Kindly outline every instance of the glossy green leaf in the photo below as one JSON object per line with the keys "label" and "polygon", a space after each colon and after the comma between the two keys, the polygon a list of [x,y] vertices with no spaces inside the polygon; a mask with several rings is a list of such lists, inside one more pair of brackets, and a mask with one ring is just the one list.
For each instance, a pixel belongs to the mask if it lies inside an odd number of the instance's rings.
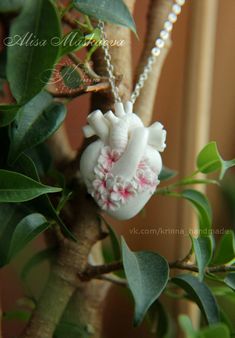
{"label": "glossy green leaf", "polygon": [[217,325],[212,325],[201,330],[200,331],[198,337],[199,338],[231,338],[231,336],[229,330],[227,326],[223,324],[215,324]]}
{"label": "glossy green leaf", "polygon": [[151,332],[156,333],[156,338],[171,338],[175,337],[175,329],[173,321],[166,307],[165,307],[158,301],[156,301],[150,308],[148,312],[148,321],[150,321],[151,328]]}
{"label": "glossy green leaf", "polygon": [[220,179],[222,179],[226,171],[230,168],[234,166],[235,166],[235,159],[233,160],[227,161],[223,160],[220,154],[219,153],[216,142],[211,142],[208,144],[202,149],[197,158],[197,166],[199,171],[206,174],[209,173],[214,172],[219,170],[220,172]]}
{"label": "glossy green leaf", "polygon": [[61,76],[65,85],[69,88],[74,89],[75,89],[82,85],[83,83],[83,82],[80,75],[74,67],[70,66],[63,66],[61,70]]}
{"label": "glossy green leaf", "polygon": [[30,211],[25,205],[21,204],[16,204],[0,203],[0,266],[2,266],[6,264],[11,240],[13,232],[14,232],[16,226],[21,220],[23,218],[30,213]]}
{"label": "glossy green leaf", "polygon": [[8,311],[3,313],[3,319],[6,320],[13,320],[28,321],[31,315],[30,312],[21,310],[17,310],[13,311]]}
{"label": "glossy green leaf", "polygon": [[82,326],[82,327],[77,324],[72,323],[68,322],[62,320],[57,326],[56,330],[53,337],[56,338],[90,338],[91,336],[88,329],[87,330],[86,326]]}
{"label": "glossy green leaf", "polygon": [[176,176],[177,174],[178,173],[174,170],[170,169],[165,166],[163,166],[161,171],[159,177],[158,177],[160,181],[163,181],[168,180]]}
{"label": "glossy green leaf", "polygon": [[42,184],[26,176],[15,172],[4,170],[0,170],[0,202],[9,203],[25,202],[35,198],[41,195],[49,193],[55,193],[61,191],[61,188],[52,187]]}
{"label": "glossy green leaf", "polygon": [[108,229],[109,233],[109,237],[111,245],[112,250],[111,257],[107,260],[108,262],[116,260],[116,261],[120,260],[121,256],[120,244],[118,236],[116,232],[112,226],[102,217],[102,220],[105,224]]}
{"label": "glossy green leaf", "polygon": [[6,81],[6,74],[7,58],[7,48],[4,48],[0,53],[0,77],[2,81],[3,79],[3,84],[5,79]]}
{"label": "glossy green leaf", "polygon": [[56,252],[56,248],[54,247],[50,247],[52,248],[47,248],[38,252],[30,258],[24,266],[21,272],[21,277],[24,281],[25,280],[33,268],[46,261],[47,260],[52,260],[55,258]]}
{"label": "glossy green leaf", "polygon": [[190,202],[191,202],[197,211],[201,233],[202,235],[206,235],[209,234],[205,232],[211,228],[212,222],[212,214],[211,207],[208,200],[205,195],[198,191],[188,189],[190,190],[185,190],[181,193],[183,198],[184,198]]}
{"label": "glossy green leaf", "polygon": [[39,177],[42,177],[46,175],[52,167],[53,161],[52,156],[50,152],[49,148],[46,143],[41,143],[41,144],[31,149],[27,149],[26,153],[33,161],[37,169],[37,170]]}
{"label": "glossy green leaf", "polygon": [[211,325],[208,327],[204,328],[200,330],[194,330],[191,320],[188,316],[184,315],[180,315],[179,317],[179,321],[180,325],[184,332],[186,338],[230,338],[230,335],[229,330],[226,325],[222,324],[222,323]]}
{"label": "glossy green leaf", "polygon": [[49,225],[49,224],[43,215],[36,213],[29,215],[22,219],[16,227],[13,233],[9,250],[8,256],[8,260],[10,260],[20,251],[31,241],[36,238],[36,237],[47,229],[48,229]]}
{"label": "glossy green leaf", "polygon": [[181,327],[185,334],[185,337],[188,338],[198,338],[198,337],[194,329],[190,318],[186,315],[180,315],[179,318],[179,323]]}
{"label": "glossy green leaf", "polygon": [[133,18],[123,0],[74,0],[75,7],[81,12],[87,15],[102,21],[109,22],[127,27],[131,29],[132,31],[136,33],[136,27]]}
{"label": "glossy green leaf", "polygon": [[235,207],[234,209],[235,201],[235,179],[234,175],[227,175],[226,180],[225,178],[222,182],[222,189],[223,195],[225,199],[226,206],[228,207],[229,213],[231,217],[231,220],[232,224],[235,224]]}
{"label": "glossy green leaf", "polygon": [[227,285],[232,289],[235,291],[235,273],[233,272],[234,273],[230,273],[225,277],[224,281],[226,284]]}
{"label": "glossy green leaf", "polygon": [[[77,239],[72,233],[66,226],[61,219],[58,214],[51,202],[47,194],[44,194],[34,199],[27,204],[30,206],[30,209],[36,211],[34,212],[39,212],[48,217],[54,220],[61,228],[66,237],[73,239],[75,242]],[[23,153],[17,161],[15,165],[17,170],[20,170],[21,173],[27,176],[28,176],[38,182],[40,182],[40,179],[35,165],[31,158],[27,156],[27,155]]]}
{"label": "glossy green leaf", "polygon": [[217,246],[216,251],[214,257],[212,261],[212,264],[215,265],[225,264],[235,259],[235,236],[233,231],[232,230],[228,230],[222,237],[220,240],[219,244]]}
{"label": "glossy green leaf", "polygon": [[60,55],[61,57],[69,53],[78,51],[79,50],[84,47],[84,36],[82,32],[78,29],[74,30],[73,30],[64,36],[60,42],[61,49],[60,50]]}
{"label": "glossy green leaf", "polygon": [[19,111],[19,106],[15,105],[0,105],[0,127],[3,127],[8,125],[12,122],[13,122],[17,114],[18,109]]}
{"label": "glossy green leaf", "polygon": [[135,308],[134,325],[138,325],[142,321],[144,316],[149,308],[153,303],[161,294],[165,288],[168,281],[169,275],[169,267],[167,261],[161,256],[156,253],[144,251],[138,252],[132,252],[128,247],[124,239],[122,237],[122,253],[124,269],[129,286],[134,298],[135,302]]}
{"label": "glossy green leaf", "polygon": [[[13,96],[16,98],[17,102],[25,102],[32,98],[44,88],[50,77],[61,47],[53,45],[53,39],[57,39],[61,37],[60,24],[56,8],[50,0],[38,0],[36,1],[25,1],[24,6],[20,14],[14,21],[11,26],[10,35],[6,43],[8,47],[7,76]],[[30,43],[36,44],[40,42],[37,46],[29,46]],[[21,41],[16,40],[21,36]]]}
{"label": "glossy green leaf", "polygon": [[66,115],[66,109],[64,105],[60,103],[53,103],[50,95],[45,92],[42,92],[34,98],[19,110],[17,117],[12,127],[11,142],[9,157],[9,162],[12,163],[18,158],[21,153],[27,149],[31,148],[43,142],[47,139],[57,130],[64,120]]}
{"label": "glossy green leaf", "polygon": [[209,263],[210,263],[213,253],[213,240],[211,236],[203,236],[205,237],[192,238],[193,248],[194,246],[194,251],[199,271],[199,278],[202,282],[204,276],[205,270]]}
{"label": "glossy green leaf", "polygon": [[35,165],[31,158],[24,153],[22,153],[16,162],[14,168],[16,171],[22,174],[31,178],[36,181],[40,182],[39,176]]}
{"label": "glossy green leaf", "polygon": [[0,2],[0,12],[4,13],[11,12],[15,12],[19,11],[24,3],[24,0],[4,0]]}
{"label": "glossy green leaf", "polygon": [[191,275],[183,274],[174,277],[171,281],[183,289],[198,305],[205,317],[206,321],[210,324],[217,324],[220,320],[219,309],[216,301],[212,293],[208,287],[205,283],[201,282],[195,277]]}

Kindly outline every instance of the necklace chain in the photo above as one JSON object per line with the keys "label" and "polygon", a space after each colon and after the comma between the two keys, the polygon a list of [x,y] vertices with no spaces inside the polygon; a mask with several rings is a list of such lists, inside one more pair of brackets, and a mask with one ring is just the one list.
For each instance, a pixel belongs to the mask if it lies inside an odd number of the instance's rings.
{"label": "necklace chain", "polygon": [[[161,51],[165,46],[171,32],[173,28],[173,25],[177,20],[178,15],[181,13],[181,8],[184,4],[186,0],[175,0],[172,6],[169,14],[167,19],[164,24],[163,28],[160,33],[159,37],[156,38],[155,44],[151,51],[150,55],[144,68],[142,73],[140,75],[137,82],[131,95],[130,101],[134,104],[150,73],[154,64],[161,53]],[[118,86],[117,88],[115,78],[114,72],[114,68],[112,64],[112,59],[110,54],[109,47],[108,43],[106,43],[107,37],[104,27],[104,22],[100,20],[98,26],[101,32],[101,37],[103,41],[102,46],[104,53],[104,58],[106,62],[109,80],[114,98],[116,102],[121,102]]]}

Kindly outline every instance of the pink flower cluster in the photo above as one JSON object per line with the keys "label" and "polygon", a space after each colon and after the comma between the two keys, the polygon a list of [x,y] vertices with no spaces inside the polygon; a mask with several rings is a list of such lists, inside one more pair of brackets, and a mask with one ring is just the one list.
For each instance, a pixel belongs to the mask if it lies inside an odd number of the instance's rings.
{"label": "pink flower cluster", "polygon": [[98,160],[98,164],[94,169],[95,179],[91,183],[90,192],[93,197],[101,208],[104,210],[116,210],[130,199],[140,192],[147,191],[151,194],[154,192],[159,182],[157,174],[153,171],[148,162],[148,158],[143,158],[139,164],[135,175],[130,181],[121,176],[115,176],[110,172],[113,166],[121,156],[121,152],[106,146],[102,150]]}

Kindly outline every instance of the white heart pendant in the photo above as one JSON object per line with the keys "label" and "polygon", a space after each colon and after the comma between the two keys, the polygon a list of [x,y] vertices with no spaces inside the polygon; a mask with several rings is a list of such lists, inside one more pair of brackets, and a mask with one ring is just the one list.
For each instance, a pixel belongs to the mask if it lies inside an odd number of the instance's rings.
{"label": "white heart pendant", "polygon": [[133,106],[131,102],[127,102],[124,106],[120,103],[115,103],[115,115],[111,110],[103,115],[101,111],[97,110],[91,113],[88,117],[88,124],[83,129],[85,137],[98,136],[100,139],[92,143],[86,148],[82,155],[80,165],[80,171],[88,190],[102,210],[106,211],[110,215],[115,218],[120,220],[124,220],[132,218],[143,208],[155,191],[159,182],[158,176],[162,168],[162,162],[160,154],[165,148],[166,132],[161,124],[158,122],[153,123],[150,127],[146,128],[138,116],[133,113]]}

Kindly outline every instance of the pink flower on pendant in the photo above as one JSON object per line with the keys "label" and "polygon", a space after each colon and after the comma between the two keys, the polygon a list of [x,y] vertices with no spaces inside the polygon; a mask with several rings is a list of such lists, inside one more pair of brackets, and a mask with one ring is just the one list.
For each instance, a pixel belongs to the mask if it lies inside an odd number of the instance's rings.
{"label": "pink flower on pendant", "polygon": [[101,164],[99,164],[94,168],[94,172],[96,176],[97,177],[101,179],[103,179],[109,172],[109,170],[106,166],[106,168],[101,165]]}
{"label": "pink flower on pendant", "polygon": [[99,163],[105,168],[111,169],[113,165],[120,157],[120,152],[117,150],[113,149],[113,151],[109,146],[105,147],[101,150],[101,154],[98,160],[98,164]]}
{"label": "pink flower on pendant", "polygon": [[145,170],[149,168],[149,163],[148,159],[144,157],[145,158],[141,158],[143,159],[139,162],[138,166],[138,170],[139,169]]}
{"label": "pink flower on pendant", "polygon": [[99,206],[100,204],[101,209],[106,210],[116,210],[118,206],[115,202],[110,199],[110,196],[102,196],[100,200],[98,202]]}
{"label": "pink flower on pendant", "polygon": [[136,175],[136,180],[140,191],[146,190],[146,189],[150,188],[150,187],[155,189],[156,185],[157,178],[151,169],[145,170],[138,169]]}
{"label": "pink flower on pendant", "polygon": [[111,193],[111,199],[114,201],[124,203],[130,198],[135,196],[136,192],[135,188],[132,183],[128,182],[126,182],[122,184],[120,183],[113,186],[113,190]]}
{"label": "pink flower on pendant", "polygon": [[101,179],[97,178],[98,179],[95,179],[92,183],[94,190],[99,193],[102,194],[105,192],[106,192],[107,188],[106,183],[106,179],[104,178]]}

